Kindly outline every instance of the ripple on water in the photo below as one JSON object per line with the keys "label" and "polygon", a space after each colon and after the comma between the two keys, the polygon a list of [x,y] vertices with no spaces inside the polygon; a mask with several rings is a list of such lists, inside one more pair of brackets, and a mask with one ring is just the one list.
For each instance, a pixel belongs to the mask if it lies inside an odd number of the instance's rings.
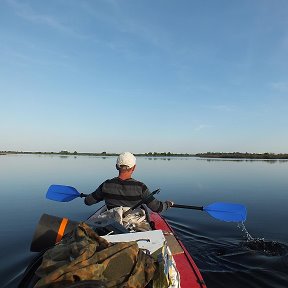
{"label": "ripple on water", "polygon": [[244,225],[240,227],[244,234],[244,242],[242,237],[217,237],[212,233],[204,233],[191,224],[184,221],[180,221],[175,217],[169,219],[169,222],[193,258],[199,268],[206,283],[207,287],[214,288],[230,287],[237,288],[247,287],[252,288],[265,287],[282,288],[287,287],[288,267],[288,247],[284,244],[274,241],[266,241],[263,239],[254,239],[248,232]]}
{"label": "ripple on water", "polygon": [[283,256],[287,254],[288,250],[288,249],[287,245],[274,241],[265,241],[264,238],[257,238],[252,240],[248,240],[242,243],[242,245],[252,250],[262,252],[267,256]]}
{"label": "ripple on water", "polygon": [[246,237],[246,241],[242,242],[242,246],[249,248],[251,250],[258,251],[263,253],[267,256],[284,256],[287,254],[288,250],[288,246],[284,244],[280,243],[276,241],[268,241],[263,238],[253,238],[249,232],[247,230],[243,222],[238,224],[238,228],[240,228],[244,233]]}

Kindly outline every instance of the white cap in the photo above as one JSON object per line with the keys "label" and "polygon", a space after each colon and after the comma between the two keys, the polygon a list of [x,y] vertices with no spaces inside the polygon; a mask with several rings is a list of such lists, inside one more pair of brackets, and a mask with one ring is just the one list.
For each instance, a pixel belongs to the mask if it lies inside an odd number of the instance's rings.
{"label": "white cap", "polygon": [[124,152],[120,154],[117,159],[116,165],[119,167],[123,165],[124,166],[128,166],[130,168],[134,167],[136,164],[136,159],[134,155],[132,153],[128,152]]}

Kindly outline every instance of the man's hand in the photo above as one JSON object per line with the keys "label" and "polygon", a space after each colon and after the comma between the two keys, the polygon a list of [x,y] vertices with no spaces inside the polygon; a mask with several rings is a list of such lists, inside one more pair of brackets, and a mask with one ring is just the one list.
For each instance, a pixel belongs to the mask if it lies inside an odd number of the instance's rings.
{"label": "man's hand", "polygon": [[168,208],[172,207],[174,203],[175,202],[173,202],[169,200],[165,201],[166,205],[167,203]]}

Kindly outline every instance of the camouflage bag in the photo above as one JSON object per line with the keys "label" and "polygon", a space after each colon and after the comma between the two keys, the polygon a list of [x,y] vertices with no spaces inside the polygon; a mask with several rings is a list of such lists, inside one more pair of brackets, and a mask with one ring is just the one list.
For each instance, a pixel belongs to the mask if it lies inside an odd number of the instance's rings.
{"label": "camouflage bag", "polygon": [[68,286],[76,282],[88,280],[98,280],[102,283],[104,287],[135,288],[141,288],[146,286],[153,277],[156,267],[154,259],[139,249],[137,242],[133,241],[129,242],[110,243],[96,234],[96,232],[85,223],[80,223],[69,236],[64,237],[62,241],[52,248],[45,252],[42,263],[35,273],[40,279],[34,287],[37,288],[58,288]]}

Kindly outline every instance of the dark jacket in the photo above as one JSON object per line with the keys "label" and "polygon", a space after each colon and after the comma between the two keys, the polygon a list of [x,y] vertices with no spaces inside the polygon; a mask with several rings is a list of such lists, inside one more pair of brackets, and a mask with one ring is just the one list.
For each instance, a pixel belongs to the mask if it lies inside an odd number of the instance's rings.
{"label": "dark jacket", "polygon": [[[107,180],[100,185],[96,190],[85,198],[85,205],[91,205],[104,200],[106,205],[108,209],[121,206],[126,207],[132,207],[141,201],[149,196],[150,192],[145,184],[132,178],[125,180],[115,177],[115,178]],[[166,202],[161,202],[152,196],[147,199],[145,203],[152,211],[157,212],[162,212],[167,210],[168,206]]]}

